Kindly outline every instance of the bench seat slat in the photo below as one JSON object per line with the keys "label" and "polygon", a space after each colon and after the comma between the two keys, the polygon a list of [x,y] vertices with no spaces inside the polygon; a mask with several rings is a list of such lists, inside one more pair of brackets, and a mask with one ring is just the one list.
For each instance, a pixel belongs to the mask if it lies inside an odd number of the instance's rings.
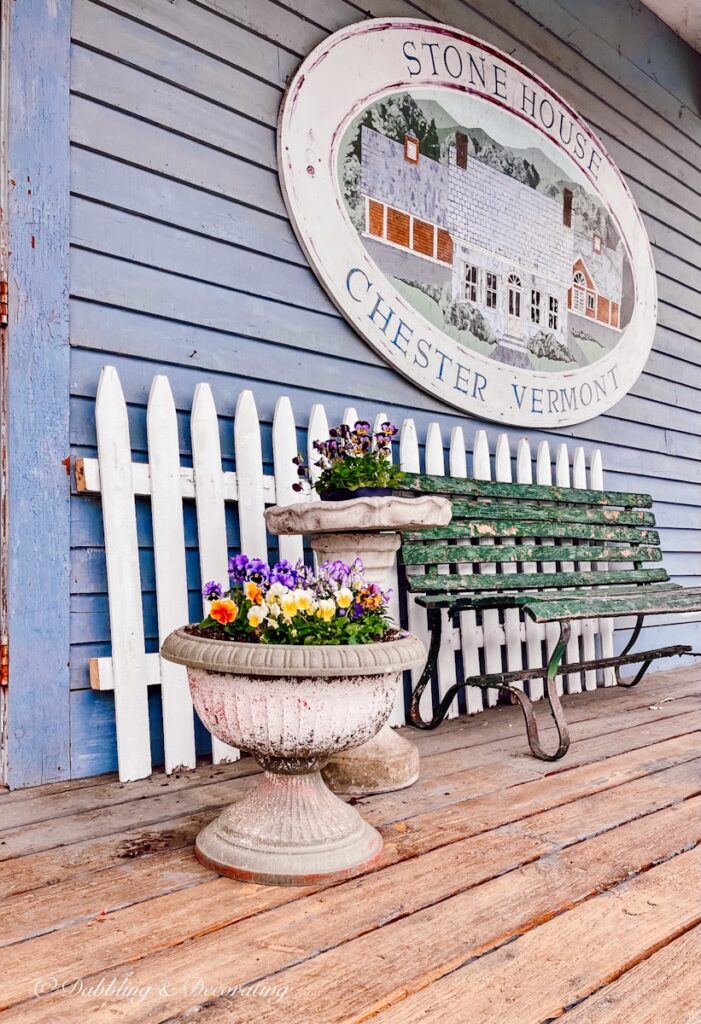
{"label": "bench seat slat", "polygon": [[602,507],[593,508],[582,506],[559,504],[555,505],[535,504],[524,501],[476,501],[453,499],[451,503],[453,511],[453,523],[462,519],[484,521],[498,520],[506,522],[587,523],[594,525],[609,525],[651,527],[655,526],[655,515],[649,511]]}
{"label": "bench seat slat", "polygon": [[562,523],[546,523],[540,524],[497,520],[487,521],[480,519],[462,522],[454,520],[447,526],[407,532],[403,534],[405,542],[425,542],[465,538],[479,539],[484,537],[505,538],[531,537],[541,535],[550,537],[635,543],[641,543],[658,546],[660,542],[659,534],[654,530],[623,526]]}
{"label": "bench seat slat", "polygon": [[456,595],[482,592],[486,595],[502,591],[535,590],[546,588],[589,587],[622,584],[636,584],[666,582],[669,578],[665,569],[633,569],[554,573],[518,573],[507,575],[448,575],[407,573],[407,586],[410,592],[436,596],[417,599],[424,606],[451,607],[457,603]]}
{"label": "bench seat slat", "polygon": [[551,599],[548,594],[533,595],[523,602],[523,608],[530,617],[539,623],[565,619],[578,619],[592,617],[611,617],[635,614],[662,614],[676,611],[681,612],[701,611],[701,588],[682,588],[678,591],[671,590],[663,593],[648,592],[648,588],[642,588],[638,594],[631,594],[583,593]]}
{"label": "bench seat slat", "polygon": [[609,491],[600,491],[533,484],[516,484],[480,481],[453,477],[440,477],[424,475],[408,476],[402,484],[402,489],[423,493],[453,495],[461,495],[522,500],[536,500],[569,504],[587,504],[597,506],[618,506],[624,508],[651,508],[653,499],[646,494]]}
{"label": "bench seat slat", "polygon": [[575,561],[634,562],[659,562],[662,558],[660,548],[644,545],[567,545],[535,545],[529,544],[485,546],[471,545],[448,545],[430,543],[406,543],[401,550],[402,561],[406,565],[469,563],[557,562]]}
{"label": "bench seat slat", "polygon": [[[452,595],[448,598],[440,594],[425,594],[417,599],[419,604],[425,607],[441,607],[448,604],[457,610],[480,610],[486,608],[504,608],[523,607],[536,598],[540,599],[546,596],[553,603],[560,600],[564,601],[573,596],[570,590],[550,590],[546,591],[470,593]],[[598,587],[595,593],[599,595],[634,595],[643,593],[661,596],[684,590],[682,585],[667,582],[629,586]]]}

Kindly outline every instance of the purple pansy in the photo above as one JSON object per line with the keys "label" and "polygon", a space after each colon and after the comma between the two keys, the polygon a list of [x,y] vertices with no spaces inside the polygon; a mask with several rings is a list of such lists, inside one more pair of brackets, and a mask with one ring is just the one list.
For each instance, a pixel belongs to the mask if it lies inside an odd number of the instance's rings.
{"label": "purple pansy", "polygon": [[243,582],[246,578],[250,559],[244,554],[239,554],[229,559],[228,568],[229,576],[232,582]]}
{"label": "purple pansy", "polygon": [[214,581],[210,581],[204,584],[202,591],[202,595],[205,600],[212,601],[221,599],[224,593],[222,585]]}
{"label": "purple pansy", "polygon": [[274,565],[271,571],[269,579],[271,583],[279,583],[291,589],[295,588],[297,584],[298,574],[293,565],[288,560],[284,559]]}

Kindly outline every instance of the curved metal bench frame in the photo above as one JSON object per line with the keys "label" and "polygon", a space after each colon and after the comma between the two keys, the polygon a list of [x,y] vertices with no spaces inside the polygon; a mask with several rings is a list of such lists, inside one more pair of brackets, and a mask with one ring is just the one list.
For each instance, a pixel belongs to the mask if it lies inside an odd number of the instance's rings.
{"label": "curved metal bench frame", "polygon": [[[472,676],[452,686],[441,699],[431,719],[426,721],[421,715],[420,702],[426,687],[432,682],[442,639],[442,615],[438,608],[428,608],[428,624],[431,637],[427,662],[422,674],[412,693],[410,712],[411,725],[421,729],[434,729],[444,720],[456,695],[467,686],[474,686],[484,689],[495,688],[506,691],[520,704],[524,716],[530,749],[536,758],[546,761],[554,761],[563,757],[570,747],[570,735],[557,688],[556,678],[559,670],[577,672],[613,666],[618,685],[629,688],[639,683],[654,660],[663,657],[680,656],[692,653],[691,645],[676,645],[651,651],[629,653],[640,635],[645,615],[638,615],[631,636],[621,654],[615,657],[597,659],[561,666],[572,628],[568,620],[559,620],[560,634],[546,667],[494,674]],[[546,751],[541,744],[538,726],[532,701],[523,688],[513,684],[536,678],[544,678],[550,711],[558,734],[557,748],[551,752]],[[623,680],[620,675],[620,667],[625,664],[641,663],[641,668],[631,680]],[[458,610],[448,612],[453,618],[458,614]]]}

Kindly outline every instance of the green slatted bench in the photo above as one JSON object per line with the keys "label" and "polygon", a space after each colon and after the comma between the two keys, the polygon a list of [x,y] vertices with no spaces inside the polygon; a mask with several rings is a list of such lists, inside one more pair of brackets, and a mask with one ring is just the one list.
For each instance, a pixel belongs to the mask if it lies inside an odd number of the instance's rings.
{"label": "green slatted bench", "polygon": [[[561,758],[570,746],[569,733],[555,682],[575,619],[637,616],[633,632],[621,655],[567,664],[571,673],[613,666],[619,685],[636,686],[655,659],[693,654],[689,645],[676,645],[632,653],[647,614],[701,611],[701,588],[684,588],[671,582],[662,566],[644,567],[662,560],[650,495],[524,484],[497,483],[422,475],[412,477],[403,485],[414,494],[439,494],[451,500],[453,516],[450,526],[403,533],[400,554],[408,590],[427,611],[430,640],[428,662],[412,694],[411,721],[418,728],[431,729],[440,725],[457,693],[466,686],[503,689],[519,702],[524,714],[530,747],[536,757],[549,761]],[[474,676],[455,684],[443,695],[431,720],[423,720],[419,707],[422,694],[432,680],[442,639],[442,611],[446,609],[453,623],[461,611],[518,608],[537,623],[559,622],[559,638],[545,667]],[[557,750],[546,752],[541,745],[532,703],[520,682],[543,677],[558,736]],[[495,566],[495,574],[460,574],[458,566],[486,564]],[[633,679],[622,680],[618,671],[622,665],[642,663]],[[523,571],[526,563],[537,563],[538,572]],[[561,563],[574,563],[574,571],[560,571]],[[544,571],[542,563],[553,565],[555,571]],[[605,568],[595,563],[613,563]]]}

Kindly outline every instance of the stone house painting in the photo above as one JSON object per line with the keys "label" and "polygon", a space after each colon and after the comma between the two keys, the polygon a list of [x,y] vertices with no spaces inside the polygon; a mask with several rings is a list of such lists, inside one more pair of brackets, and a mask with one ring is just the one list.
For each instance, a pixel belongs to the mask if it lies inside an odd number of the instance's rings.
{"label": "stone house painting", "polygon": [[618,332],[623,276],[623,254],[606,245],[600,235],[585,236],[572,227],[572,192],[565,188],[558,200],[477,159],[466,135],[457,131],[444,161],[437,161],[420,155],[418,141],[409,134],[402,145],[364,125],[361,129],[361,194],[365,207],[365,240],[371,255],[387,274],[432,286],[449,284],[452,298],[476,307],[489,324],[503,349],[524,353],[534,335],[546,333],[568,348],[568,331],[581,318]]}

